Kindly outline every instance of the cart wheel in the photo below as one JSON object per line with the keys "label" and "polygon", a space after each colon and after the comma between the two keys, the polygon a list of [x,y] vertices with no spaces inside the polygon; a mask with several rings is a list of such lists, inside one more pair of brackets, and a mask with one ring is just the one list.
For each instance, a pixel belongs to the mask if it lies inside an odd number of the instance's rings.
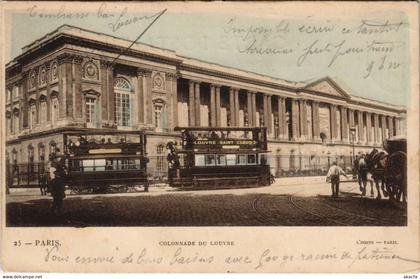
{"label": "cart wheel", "polygon": [[385,170],[385,180],[386,188],[390,198],[390,201],[400,207],[402,206],[406,206],[407,190],[406,192],[407,186],[407,165],[406,167],[407,160],[406,155],[403,151],[399,151],[394,153],[389,156]]}

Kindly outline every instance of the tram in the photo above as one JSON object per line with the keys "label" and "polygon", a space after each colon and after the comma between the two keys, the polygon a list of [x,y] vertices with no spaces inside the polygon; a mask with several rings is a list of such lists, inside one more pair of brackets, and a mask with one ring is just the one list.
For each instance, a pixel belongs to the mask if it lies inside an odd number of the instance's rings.
{"label": "tram", "polygon": [[185,189],[206,189],[239,188],[265,186],[271,185],[270,169],[267,159],[267,131],[265,127],[246,128],[232,127],[176,127],[175,130],[181,132],[182,139],[179,148],[176,143],[171,142],[167,144],[168,154],[168,161],[169,165],[168,174],[169,185],[173,187]]}
{"label": "tram", "polygon": [[73,193],[114,192],[125,192],[133,190],[139,190],[139,186],[144,186],[144,190],[148,191],[147,168],[148,159],[146,155],[146,136],[143,132],[133,131],[91,131],[73,131],[64,133],[63,136],[65,160],[65,164],[68,172],[66,179],[66,183]]}

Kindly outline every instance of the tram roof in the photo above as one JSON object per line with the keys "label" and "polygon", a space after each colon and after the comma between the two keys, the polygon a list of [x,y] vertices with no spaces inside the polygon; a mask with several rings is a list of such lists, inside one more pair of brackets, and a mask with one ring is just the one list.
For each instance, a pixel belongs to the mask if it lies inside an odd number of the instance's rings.
{"label": "tram roof", "polygon": [[137,130],[133,131],[127,130],[104,129],[79,129],[75,130],[72,130],[63,132],[64,135],[112,135],[116,134],[121,135],[129,135],[127,134],[134,135],[138,135],[144,133],[144,131],[142,130]]}
{"label": "tram roof", "polygon": [[174,130],[177,131],[185,130],[196,131],[249,131],[266,129],[268,128],[264,127],[203,127],[191,126],[189,127],[175,127]]}

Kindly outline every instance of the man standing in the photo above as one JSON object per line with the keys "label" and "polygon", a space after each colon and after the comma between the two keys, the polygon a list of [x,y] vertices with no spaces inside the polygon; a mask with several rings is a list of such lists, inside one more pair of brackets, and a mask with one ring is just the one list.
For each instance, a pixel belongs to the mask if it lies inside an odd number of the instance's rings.
{"label": "man standing", "polygon": [[66,173],[63,160],[52,154],[51,153],[50,160],[49,174],[50,178],[50,186],[49,186],[51,194],[53,198],[53,204],[51,209],[55,214],[62,210],[63,200],[65,197],[65,181],[64,181]]}
{"label": "man standing", "polygon": [[339,187],[340,179],[340,175],[344,175],[347,179],[348,178],[344,171],[343,171],[341,167],[337,166],[337,163],[334,161],[329,169],[328,173],[327,174],[327,181],[330,181],[331,183],[332,196],[333,198],[338,197],[339,193]]}
{"label": "man standing", "polygon": [[[358,162],[358,180],[359,186],[363,196],[366,194],[367,180],[368,169],[367,166],[366,162],[365,157],[366,156],[362,155]],[[373,192],[371,194],[373,197]]]}

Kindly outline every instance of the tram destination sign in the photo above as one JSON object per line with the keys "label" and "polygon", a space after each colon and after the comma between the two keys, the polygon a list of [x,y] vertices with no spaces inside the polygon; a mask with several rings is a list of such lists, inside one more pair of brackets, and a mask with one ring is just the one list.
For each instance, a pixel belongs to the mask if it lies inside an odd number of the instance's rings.
{"label": "tram destination sign", "polygon": [[210,140],[195,140],[193,143],[195,147],[202,148],[219,148],[231,146],[239,146],[239,148],[244,148],[248,149],[251,148],[255,148],[257,145],[257,141],[250,139],[220,139],[214,140],[208,139]]}

